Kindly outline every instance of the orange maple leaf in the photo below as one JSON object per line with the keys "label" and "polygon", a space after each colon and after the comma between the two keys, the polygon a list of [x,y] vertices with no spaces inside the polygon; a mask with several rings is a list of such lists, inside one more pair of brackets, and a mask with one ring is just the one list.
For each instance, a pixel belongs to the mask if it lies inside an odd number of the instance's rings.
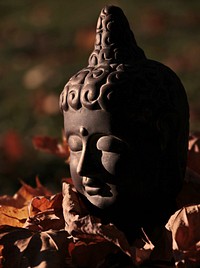
{"label": "orange maple leaf", "polygon": [[17,208],[21,208],[27,205],[33,197],[38,196],[44,195],[45,196],[51,196],[52,194],[52,192],[50,191],[40,183],[40,181],[38,177],[36,177],[36,187],[34,188],[22,181],[20,181],[22,185],[22,187],[12,196],[6,195],[0,196],[0,205],[3,206],[11,206]]}
{"label": "orange maple leaf", "polygon": [[37,136],[33,137],[32,141],[35,148],[44,152],[53,154],[59,157],[66,159],[67,163],[69,159],[69,149],[66,138],[63,130],[62,137],[62,143],[59,142],[57,138],[53,138],[48,136]]}

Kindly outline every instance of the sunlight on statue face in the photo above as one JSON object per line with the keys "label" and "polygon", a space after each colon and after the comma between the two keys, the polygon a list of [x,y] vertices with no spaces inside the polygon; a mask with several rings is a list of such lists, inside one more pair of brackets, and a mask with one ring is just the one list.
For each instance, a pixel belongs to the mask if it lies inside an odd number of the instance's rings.
{"label": "sunlight on statue face", "polygon": [[111,124],[111,115],[103,110],[89,110],[85,108],[81,108],[79,111],[69,110],[65,113],[65,130],[70,150],[70,171],[75,188],[89,200],[95,206],[102,209],[109,207],[115,203],[118,196],[118,187],[120,178],[124,172],[123,158],[128,147],[125,141],[116,136],[112,133]]}

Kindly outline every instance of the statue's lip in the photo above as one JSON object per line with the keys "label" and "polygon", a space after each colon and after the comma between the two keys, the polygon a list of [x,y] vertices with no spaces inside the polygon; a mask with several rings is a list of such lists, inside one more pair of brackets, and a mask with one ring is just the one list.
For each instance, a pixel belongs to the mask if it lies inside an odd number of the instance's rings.
{"label": "statue's lip", "polygon": [[102,186],[102,181],[101,183],[100,179],[96,178],[86,177],[84,176],[82,180],[83,185],[86,186],[90,187],[94,188],[92,187],[101,188]]}
{"label": "statue's lip", "polygon": [[99,194],[102,188],[102,183],[97,179],[85,177],[84,176],[82,181],[85,191],[90,195],[95,195]]}
{"label": "statue's lip", "polygon": [[85,186],[84,188],[86,193],[89,195],[99,195],[101,191],[101,188],[97,187],[91,187]]}

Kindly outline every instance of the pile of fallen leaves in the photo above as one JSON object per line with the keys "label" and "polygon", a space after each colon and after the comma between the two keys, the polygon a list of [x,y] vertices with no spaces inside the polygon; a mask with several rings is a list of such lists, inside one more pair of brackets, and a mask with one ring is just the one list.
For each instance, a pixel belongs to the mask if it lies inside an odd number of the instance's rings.
{"label": "pile of fallen leaves", "polygon": [[[111,224],[103,225],[99,219],[90,215],[86,208],[80,199],[70,179],[63,179],[63,186],[62,193],[53,194],[41,184],[38,178],[36,178],[36,187],[34,188],[21,181],[22,186],[14,196],[0,196],[0,268],[26,268],[30,267],[47,268],[83,267],[90,268],[96,267],[100,268],[129,267],[144,267],[148,268],[153,267],[184,267],[189,268],[196,267],[200,267],[200,172],[199,168],[200,158],[200,135],[191,135],[189,140],[188,163],[185,181],[182,191],[176,199],[180,209],[175,214],[171,216],[165,227],[165,234],[170,242],[167,245],[163,250],[171,252],[176,265],[163,262],[148,265],[148,259],[154,250],[154,246],[144,232],[144,238],[130,246],[124,234]],[[57,139],[46,137],[36,137],[32,140],[35,147],[48,153],[52,153],[68,161],[69,157],[69,151],[65,137],[60,144]]]}

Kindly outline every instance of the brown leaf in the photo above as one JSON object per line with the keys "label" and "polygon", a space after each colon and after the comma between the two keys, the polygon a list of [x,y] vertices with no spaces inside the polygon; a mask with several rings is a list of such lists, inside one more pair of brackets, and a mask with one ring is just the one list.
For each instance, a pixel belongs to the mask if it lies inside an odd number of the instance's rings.
{"label": "brown leaf", "polygon": [[19,208],[17,208],[9,206],[1,206],[0,209],[0,216],[1,214],[0,221],[0,225],[6,225],[22,227],[24,224],[28,216],[28,211],[27,207]]}
{"label": "brown leaf", "polygon": [[[30,216],[32,216],[43,210],[47,210],[51,207],[53,216],[55,215],[55,210],[59,208],[62,210],[62,196],[58,194],[58,195],[50,197],[51,192],[47,190],[44,186],[42,186],[38,178],[36,178],[36,188],[33,188],[22,181],[22,186],[17,193],[13,196],[6,196],[0,197],[0,215],[1,213],[0,221],[0,225],[6,225],[22,227]],[[41,198],[34,196],[42,195],[44,194],[48,196]],[[63,213],[59,212],[60,218]],[[30,202],[33,198],[33,203]],[[39,199],[44,200],[39,202]],[[28,204],[30,209],[28,211]],[[29,205],[31,203],[33,205]],[[41,222],[41,215],[40,220]]]}
{"label": "brown leaf", "polygon": [[191,266],[182,266],[185,267],[195,267],[191,265],[195,262],[196,267],[199,267],[200,263],[200,209],[200,205],[193,205],[184,207],[171,216],[166,226],[167,229],[172,233],[174,257],[177,264],[182,263],[189,262]]}
{"label": "brown leaf", "polygon": [[62,202],[63,196],[62,198],[62,193],[60,193],[50,196],[37,196],[32,199],[30,204],[29,207],[29,216],[31,217],[35,215],[39,212],[40,212],[52,209],[57,210],[61,210],[62,208]]}
{"label": "brown leaf", "polygon": [[62,158],[65,158],[66,160],[67,161],[69,157],[69,150],[65,135],[63,131],[62,138],[62,143],[59,143],[57,138],[54,138],[46,136],[37,136],[33,137],[32,141],[35,148],[44,152],[53,154]]}
{"label": "brown leaf", "polygon": [[81,201],[73,185],[70,180],[63,180],[63,213],[66,224],[65,227],[66,231],[73,236],[76,240],[93,242],[94,243],[105,243],[109,242],[116,246],[126,254],[135,263],[141,263],[148,258],[154,247],[150,240],[143,241],[142,240],[140,244],[141,246],[137,248],[136,246],[130,247],[125,235],[112,224],[103,225],[99,219],[93,216],[91,216],[89,212]]}
{"label": "brown leaf", "polygon": [[23,227],[31,230],[38,231],[43,231],[51,229],[55,230],[64,229],[65,222],[64,221],[62,209],[62,193],[57,194],[50,197],[44,197],[42,196],[33,198],[29,206],[29,216],[26,222]]}
{"label": "brown leaf", "polygon": [[67,250],[67,246],[71,241],[68,237],[67,231],[61,230],[57,231],[39,232],[33,232],[24,228],[20,228],[7,226],[0,227],[0,243],[3,247],[2,253],[1,257],[4,258],[4,268],[26,268],[30,267],[47,268],[53,268],[58,267],[63,268],[67,266],[65,261],[68,255]]}
{"label": "brown leaf", "polygon": [[52,210],[47,211],[41,212],[32,217],[29,217],[23,227],[28,229],[31,230],[40,232],[41,231],[46,231],[51,229],[54,230],[59,230],[64,228],[65,224],[63,216],[62,211],[56,212],[56,213]]}
{"label": "brown leaf", "polygon": [[32,233],[28,230],[17,227],[13,227],[4,225],[0,227],[0,243],[3,247],[2,253],[1,257],[5,260],[4,261],[3,267],[8,268],[14,268],[23,267],[25,266],[20,266],[22,255],[21,251],[20,250],[16,244],[15,246],[16,241],[20,240],[24,242],[23,243],[27,244],[32,236]]}
{"label": "brown leaf", "polygon": [[109,254],[113,254],[117,252],[119,252],[119,250],[114,244],[107,241],[95,242],[97,243],[91,242],[85,243],[81,241],[78,241],[75,245],[71,251],[71,255],[73,264],[77,267],[88,267],[86,268],[98,267],[98,264],[102,262]]}
{"label": "brown leaf", "polygon": [[0,245],[0,268],[3,268],[3,265],[4,259],[2,255],[2,253],[4,246],[2,245]]}
{"label": "brown leaf", "polygon": [[27,205],[34,196],[43,195],[47,196],[51,196],[52,194],[51,192],[40,183],[39,178],[36,177],[36,188],[34,188],[25,183],[26,182],[21,181],[22,186],[17,192],[14,196],[7,196],[9,195],[0,196],[0,205],[3,206],[12,206],[18,208],[22,208],[22,207]]}

